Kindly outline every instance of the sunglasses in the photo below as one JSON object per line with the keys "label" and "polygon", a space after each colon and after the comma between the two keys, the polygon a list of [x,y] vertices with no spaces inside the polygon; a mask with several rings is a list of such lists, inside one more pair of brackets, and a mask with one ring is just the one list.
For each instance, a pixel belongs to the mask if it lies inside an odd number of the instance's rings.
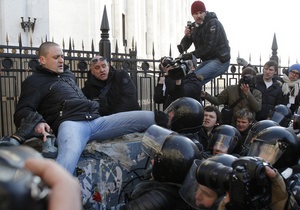
{"label": "sunglasses", "polygon": [[94,58],[91,60],[91,63],[97,63],[99,61],[106,61],[107,59],[105,57],[101,56]]}

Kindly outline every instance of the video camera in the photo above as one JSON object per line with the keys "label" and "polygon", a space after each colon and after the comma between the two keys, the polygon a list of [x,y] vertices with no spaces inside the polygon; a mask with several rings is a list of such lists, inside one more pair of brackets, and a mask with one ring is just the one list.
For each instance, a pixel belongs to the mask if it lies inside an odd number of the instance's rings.
{"label": "video camera", "polygon": [[34,175],[29,171],[23,168],[25,160],[30,157],[39,158],[43,158],[39,152],[30,147],[26,146],[2,146],[0,149],[0,196],[1,200],[0,205],[0,209],[11,210],[43,210],[48,209],[48,199],[49,189],[43,182],[40,177]]}
{"label": "video camera", "polygon": [[268,209],[267,206],[271,201],[271,183],[265,173],[265,166],[267,163],[262,161],[259,157],[253,157],[245,156],[247,157],[242,157],[236,160],[232,163],[232,167],[229,167],[217,162],[206,160],[204,160],[197,170],[196,178],[199,183],[213,189],[229,192],[230,198],[230,207],[234,207],[231,209],[258,210]]}
{"label": "video camera", "polygon": [[168,72],[169,77],[174,80],[176,80],[183,79],[190,70],[189,65],[187,61],[193,59],[193,57],[192,53],[185,53],[187,54],[183,54],[177,58],[173,59],[172,57],[165,57],[161,60],[161,64],[165,67],[172,67]]}

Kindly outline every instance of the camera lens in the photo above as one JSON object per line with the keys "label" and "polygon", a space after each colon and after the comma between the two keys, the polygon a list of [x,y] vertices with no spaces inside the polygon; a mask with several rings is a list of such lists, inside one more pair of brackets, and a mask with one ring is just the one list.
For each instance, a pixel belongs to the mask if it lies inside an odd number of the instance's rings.
{"label": "camera lens", "polygon": [[198,167],[196,175],[197,181],[201,184],[213,189],[219,189],[223,191],[227,191],[229,188],[229,181],[232,170],[232,168],[224,165],[220,163],[208,160],[204,160],[201,165]]}

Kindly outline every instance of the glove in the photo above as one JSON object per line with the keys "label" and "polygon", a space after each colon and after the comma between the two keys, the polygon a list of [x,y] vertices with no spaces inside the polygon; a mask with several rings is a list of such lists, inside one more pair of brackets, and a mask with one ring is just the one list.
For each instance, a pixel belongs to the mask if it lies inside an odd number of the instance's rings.
{"label": "glove", "polygon": [[34,132],[36,125],[42,121],[42,116],[36,112],[30,112],[27,117],[26,117],[21,120],[21,124],[17,131],[10,137],[15,139],[21,144],[25,142],[25,141],[31,137]]}
{"label": "glove", "polygon": [[245,67],[249,64],[245,59],[238,57],[237,58],[237,64],[241,65],[241,66]]}
{"label": "glove", "polygon": [[99,95],[98,99],[99,105],[99,112],[101,116],[104,116],[109,114],[109,107],[108,105],[106,96],[103,95]]}
{"label": "glove", "polygon": [[167,128],[168,128],[168,121],[169,123],[168,115],[161,111],[155,110],[154,112],[155,116],[155,120],[156,124],[162,127]]}

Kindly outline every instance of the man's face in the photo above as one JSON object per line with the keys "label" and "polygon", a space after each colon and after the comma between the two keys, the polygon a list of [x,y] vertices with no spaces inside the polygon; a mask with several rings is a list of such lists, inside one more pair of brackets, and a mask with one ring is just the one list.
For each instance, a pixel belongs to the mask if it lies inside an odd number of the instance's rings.
{"label": "man's face", "polygon": [[196,204],[196,206],[201,207],[210,208],[214,203],[217,198],[218,197],[216,192],[209,188],[203,185],[198,184],[200,185],[199,186],[195,196]]}
{"label": "man's face", "polygon": [[215,112],[212,112],[204,111],[204,117],[203,124],[204,128],[206,128],[208,130],[212,129],[217,123],[217,116]]}
{"label": "man's face", "polygon": [[274,66],[264,66],[263,73],[263,79],[268,80],[272,79],[276,73],[275,68]]}
{"label": "man's face", "polygon": [[242,132],[246,130],[251,124],[252,122],[247,119],[249,118],[243,117],[241,118],[237,118],[236,123],[236,127],[238,131]]}
{"label": "man's face", "polygon": [[92,58],[90,69],[91,73],[96,77],[96,79],[103,81],[106,81],[108,77],[109,71],[109,63],[104,59],[100,59],[102,58],[93,60]]}
{"label": "man's face", "polygon": [[43,56],[40,56],[39,60],[40,60],[41,65],[45,68],[58,74],[63,73],[64,71],[64,58],[62,49],[58,46],[51,46],[48,50],[48,51],[47,55]]}
{"label": "man's face", "polygon": [[203,12],[199,11],[200,12],[197,12],[192,15],[194,19],[195,22],[199,25],[201,25],[203,23],[206,13],[207,12]]}

